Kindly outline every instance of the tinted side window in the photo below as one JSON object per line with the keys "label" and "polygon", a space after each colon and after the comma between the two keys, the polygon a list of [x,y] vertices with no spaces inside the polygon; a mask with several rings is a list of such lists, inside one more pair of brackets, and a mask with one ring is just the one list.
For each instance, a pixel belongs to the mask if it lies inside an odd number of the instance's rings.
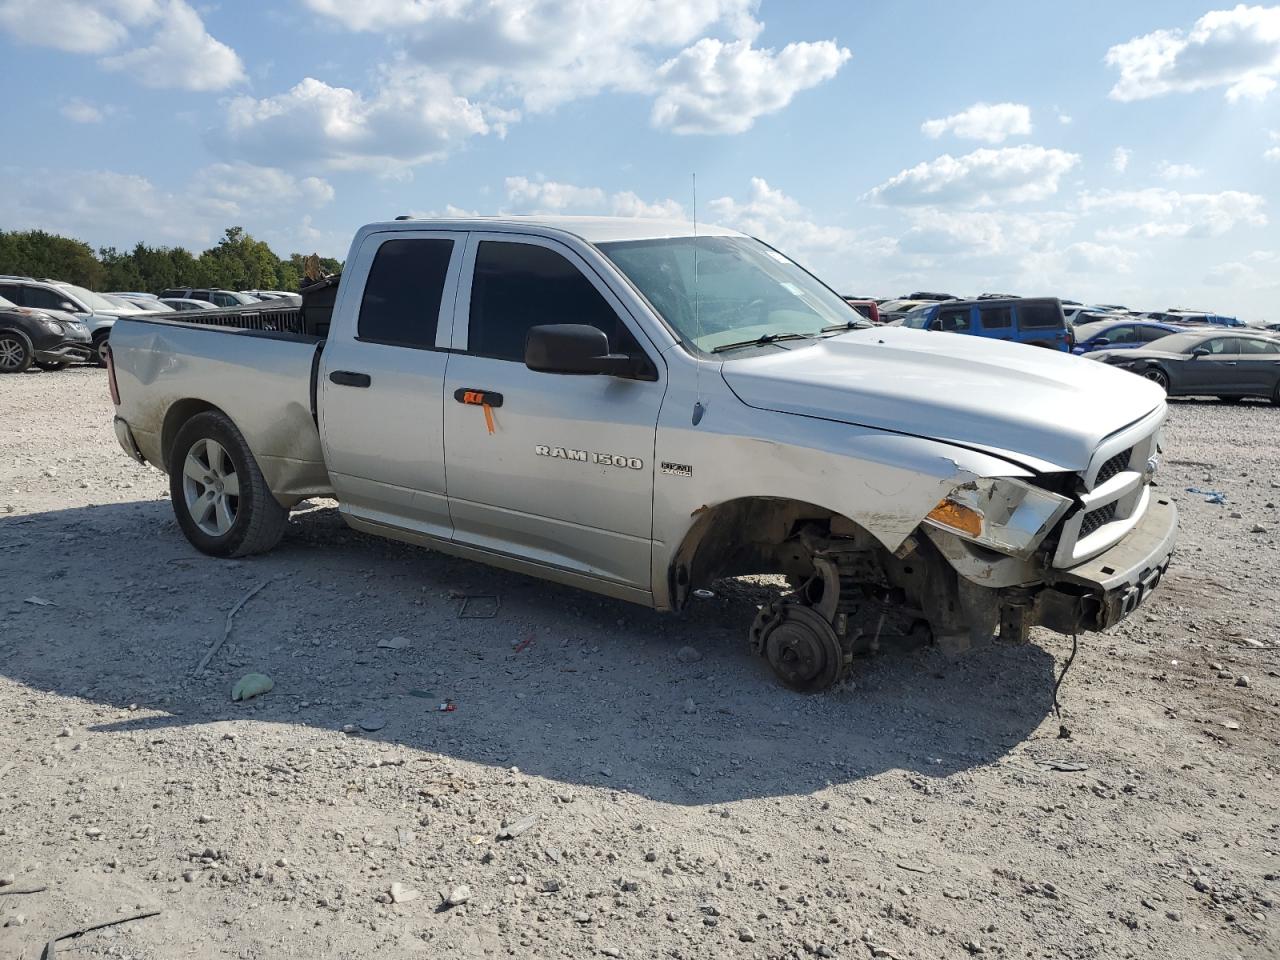
{"label": "tinted side window", "polygon": [[469,324],[469,353],[501,359],[523,361],[527,331],[534,326],[561,323],[588,324],[606,332],[613,352],[633,352],[639,348],[611,306],[579,270],[559,253],[542,246],[517,242],[481,241],[477,251],[471,296]]}
{"label": "tinted side window", "polygon": [[1124,325],[1113,328],[1105,334],[1106,338],[1113,344],[1132,343],[1137,342],[1137,337],[1135,327],[1128,325]]}
{"label": "tinted side window", "polygon": [[24,305],[38,309],[61,309],[61,304],[65,301],[70,301],[67,297],[46,289],[38,287],[26,287]]}
{"label": "tinted side window", "polygon": [[431,348],[435,346],[442,298],[454,241],[447,239],[397,239],[384,242],[377,250],[364,290],[358,320],[358,337],[362,340],[406,346]]}
{"label": "tinted side window", "polygon": [[1233,344],[1237,341],[1233,339],[1219,337],[1211,339],[1202,343],[1201,348],[1207,349],[1212,355],[1235,353]]}
{"label": "tinted side window", "polygon": [[1020,327],[1024,329],[1031,328],[1061,328],[1065,325],[1061,307],[1053,303],[1018,304],[1017,309]]}
{"label": "tinted side window", "polygon": [[981,327],[986,330],[1009,328],[1012,324],[1012,312],[1010,307],[1000,307],[998,308],[980,308],[979,314]]}
{"label": "tinted side window", "polygon": [[22,286],[18,284],[6,284],[0,283],[0,296],[2,296],[14,304],[20,306],[24,305],[24,290]]}
{"label": "tinted side window", "polygon": [[942,310],[933,325],[933,329],[949,332],[967,332],[970,328],[970,308]]}
{"label": "tinted side window", "polygon": [[1139,327],[1139,337],[1142,342],[1152,342],[1166,336],[1170,335],[1169,331],[1156,327]]}

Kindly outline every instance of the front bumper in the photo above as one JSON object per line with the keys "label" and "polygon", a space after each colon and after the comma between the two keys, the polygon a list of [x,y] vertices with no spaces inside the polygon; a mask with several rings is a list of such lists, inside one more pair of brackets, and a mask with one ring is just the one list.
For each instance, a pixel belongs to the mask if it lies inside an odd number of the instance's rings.
{"label": "front bumper", "polygon": [[50,347],[39,348],[35,349],[35,358],[50,363],[80,363],[91,358],[93,354],[93,347],[87,343],[82,343],[77,340],[65,340]]}
{"label": "front bumper", "polygon": [[1167,570],[1175,548],[1177,528],[1177,508],[1169,499],[1156,496],[1153,491],[1143,518],[1113,547],[1074,568],[1046,570],[1047,587],[1036,595],[1034,621],[1063,634],[1107,629],[1131,614],[1154,590]]}

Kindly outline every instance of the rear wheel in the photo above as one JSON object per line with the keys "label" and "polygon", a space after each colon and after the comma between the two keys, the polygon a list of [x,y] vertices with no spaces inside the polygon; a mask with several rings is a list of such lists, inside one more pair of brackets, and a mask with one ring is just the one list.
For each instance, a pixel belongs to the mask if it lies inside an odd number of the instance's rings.
{"label": "rear wheel", "polygon": [[1167,392],[1169,387],[1169,379],[1167,374],[1161,369],[1157,367],[1152,367],[1142,371],[1141,376],[1154,383]]}
{"label": "rear wheel", "polygon": [[275,500],[241,433],[224,413],[209,410],[194,417],[179,430],[170,454],[169,469],[171,497],[176,518],[188,540],[202,552],[219,557],[242,556],[269,551],[281,540],[289,512]]}
{"label": "rear wheel", "polygon": [[93,337],[93,360],[99,367],[106,367],[107,363],[105,349],[109,335],[109,330],[95,334]]}
{"label": "rear wheel", "polygon": [[0,335],[0,373],[23,373],[32,365],[34,352],[31,342],[27,336],[19,331],[2,331]]}

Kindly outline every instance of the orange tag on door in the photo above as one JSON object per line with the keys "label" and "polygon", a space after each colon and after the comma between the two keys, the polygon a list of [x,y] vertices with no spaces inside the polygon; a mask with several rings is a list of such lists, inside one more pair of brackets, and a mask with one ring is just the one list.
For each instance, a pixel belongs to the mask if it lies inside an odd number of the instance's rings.
{"label": "orange tag on door", "polygon": [[491,435],[495,433],[495,424],[491,406],[487,403],[483,403],[482,407],[488,432]]}

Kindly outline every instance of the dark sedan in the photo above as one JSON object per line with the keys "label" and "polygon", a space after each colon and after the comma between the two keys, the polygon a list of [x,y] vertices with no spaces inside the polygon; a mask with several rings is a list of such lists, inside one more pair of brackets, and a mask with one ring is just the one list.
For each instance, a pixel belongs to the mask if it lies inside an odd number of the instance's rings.
{"label": "dark sedan", "polygon": [[1211,395],[1226,400],[1247,397],[1263,397],[1280,406],[1280,339],[1270,335],[1233,332],[1218,329],[1211,331],[1186,332],[1167,336],[1146,347],[1124,350],[1103,350],[1088,354],[1087,358],[1122,367],[1160,385],[1171,396]]}
{"label": "dark sedan", "polygon": [[91,355],[91,338],[87,327],[73,318],[60,319],[44,312],[18,306],[0,296],[0,373],[20,373],[26,371],[33,363],[44,370],[58,370],[71,362],[88,360]]}

